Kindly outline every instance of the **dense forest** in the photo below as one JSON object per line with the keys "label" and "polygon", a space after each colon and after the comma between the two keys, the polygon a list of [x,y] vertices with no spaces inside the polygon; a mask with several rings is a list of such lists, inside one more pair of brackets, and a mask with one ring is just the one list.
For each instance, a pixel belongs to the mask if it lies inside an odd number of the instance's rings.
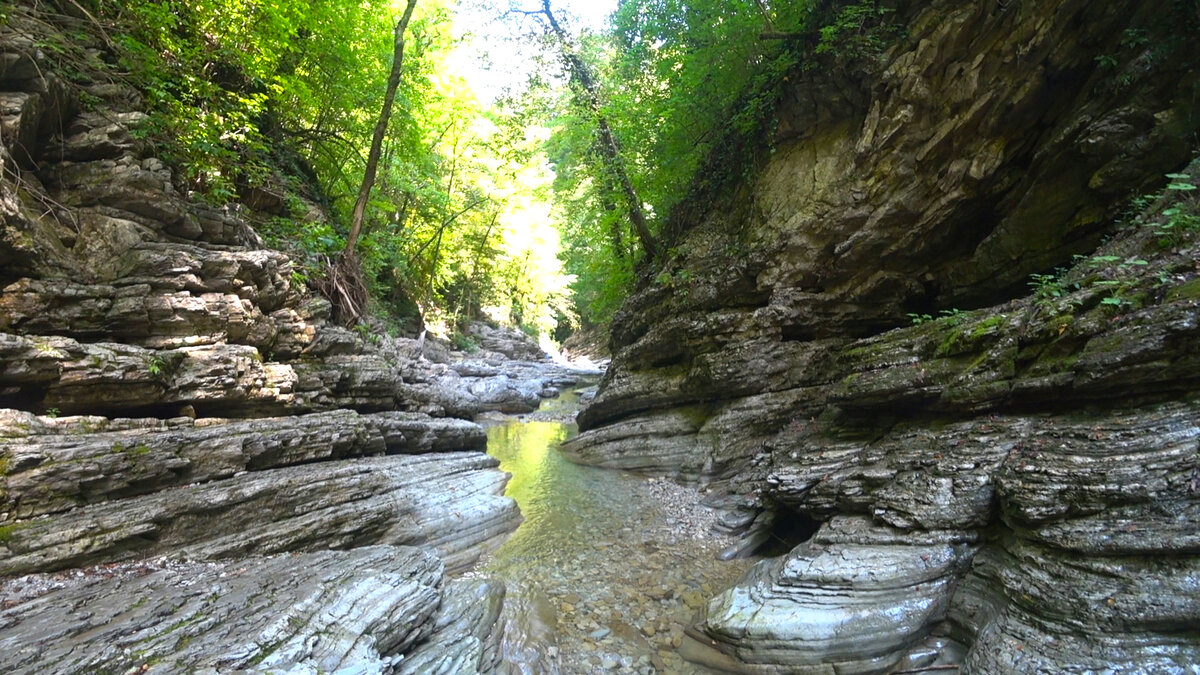
{"label": "dense forest", "polygon": [[[877,55],[890,33],[887,10],[872,3],[784,3],[660,0],[623,1],[604,26],[580,30],[569,8],[541,0],[469,7],[442,0],[421,0],[403,5],[382,0],[134,2],[101,0],[78,7],[105,35],[112,54],[103,61],[71,40],[42,46],[70,71],[107,67],[145,92],[148,115],[136,131],[175,167],[189,194],[216,205],[240,203],[250,208],[267,245],[289,249],[298,261],[295,278],[323,291],[337,304],[357,280],[371,300],[342,306],[343,321],[375,318],[392,331],[412,331],[423,322],[449,335],[481,314],[535,334],[562,337],[581,325],[604,325],[653,258],[670,255],[671,213],[704,186],[751,170],[753,151],[730,160],[729,148],[753,145],[752,135],[771,116],[780,87],[807,56],[834,52],[845,66]],[[481,97],[475,90],[491,75],[469,60],[482,36],[495,43],[493,88]],[[353,252],[356,271],[348,283],[337,262]],[[385,114],[389,72],[398,77]]]}

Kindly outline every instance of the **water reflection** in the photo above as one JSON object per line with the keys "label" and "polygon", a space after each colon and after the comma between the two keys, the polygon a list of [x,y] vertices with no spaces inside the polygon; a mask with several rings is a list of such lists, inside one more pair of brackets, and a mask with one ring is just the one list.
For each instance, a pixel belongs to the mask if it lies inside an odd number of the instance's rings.
{"label": "water reflection", "polygon": [[749,566],[749,561],[720,562],[715,555],[730,542],[713,539],[707,534],[712,515],[699,506],[699,495],[690,489],[621,472],[571,464],[558,450],[562,442],[577,433],[574,424],[537,420],[537,416],[569,417],[579,395],[569,391],[557,401],[547,401],[531,421],[510,420],[488,429],[488,450],[512,476],[505,494],[516,499],[526,520],[509,539],[477,568],[485,574],[540,590],[558,614],[557,665],[563,673],[623,672],[628,673],[690,673],[711,672],[681,659],[676,652],[685,628],[702,602],[736,579]]}
{"label": "water reflection", "polygon": [[594,532],[598,522],[627,518],[640,507],[635,490],[638,479],[624,474],[574,464],[566,460],[559,451],[560,444],[577,433],[576,425],[543,421],[512,421],[488,429],[488,452],[500,461],[500,468],[513,474],[505,493],[516,500],[525,519],[524,523],[494,555],[489,568],[494,569],[526,565],[533,561],[554,562],[593,545],[589,532]]}

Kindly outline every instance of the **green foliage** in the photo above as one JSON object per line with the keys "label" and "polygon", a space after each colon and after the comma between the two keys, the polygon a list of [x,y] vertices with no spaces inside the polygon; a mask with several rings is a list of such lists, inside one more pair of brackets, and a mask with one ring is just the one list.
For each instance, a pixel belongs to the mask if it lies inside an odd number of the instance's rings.
{"label": "green foliage", "polygon": [[1173,181],[1166,186],[1168,190],[1182,191],[1186,192],[1196,190],[1197,186],[1187,181],[1191,178],[1188,174],[1172,173],[1165,176]]}
{"label": "green foliage", "polygon": [[260,127],[271,106],[270,85],[279,60],[291,52],[298,25],[308,18],[286,2],[256,3],[245,0],[215,0],[156,2],[145,0],[122,2],[100,1],[97,15],[116,24],[113,39],[119,51],[119,64],[145,94],[151,115],[138,133],[159,145],[159,154],[181,170],[187,188],[218,204],[234,199],[239,184],[260,184],[268,174],[266,141]]}
{"label": "green foliage", "polygon": [[861,0],[843,8],[830,22],[820,28],[820,40],[815,50],[816,54],[833,53],[844,59],[860,59],[878,57],[900,30],[888,21],[889,17],[895,10],[880,5],[874,0]]}
{"label": "green foliage", "polygon": [[[1131,200],[1127,220],[1134,224],[1148,227],[1156,234],[1158,246],[1165,249],[1176,248],[1200,231],[1200,209],[1193,194],[1197,189],[1192,177],[1186,173],[1170,173],[1165,175],[1169,181],[1164,190],[1158,193],[1142,195]],[[1156,212],[1151,211],[1150,207],[1168,195],[1172,198],[1167,206]]]}
{"label": "green foliage", "polygon": [[1041,274],[1031,274],[1028,284],[1032,292],[1035,304],[1043,306],[1049,305],[1066,295],[1079,289],[1079,284],[1065,280],[1067,269],[1059,266],[1053,273]]}
{"label": "green foliage", "polygon": [[476,352],[478,348],[477,342],[471,337],[462,333],[456,332],[451,335],[451,342],[457,350],[472,353]]}
{"label": "green foliage", "polygon": [[939,310],[939,321],[943,321],[950,326],[957,326],[962,322],[965,316],[963,311],[957,308]]}
{"label": "green foliage", "polygon": [[1161,220],[1155,220],[1152,226],[1159,239],[1159,245],[1164,248],[1170,248],[1180,245],[1186,236],[1200,231],[1200,214],[1180,206],[1173,206],[1163,210]]}
{"label": "green foliage", "polygon": [[[581,36],[581,55],[599,77],[603,112],[621,143],[632,182],[658,232],[671,240],[666,221],[689,197],[728,180],[746,176],[754,156],[753,139],[772,123],[778,98],[798,71],[823,64],[851,68],[876,58],[898,32],[891,25],[892,11],[873,1],[818,3],[811,0],[771,4],[771,28],[794,39],[760,40],[766,18],[757,3],[716,0],[628,0],[619,4],[606,33]],[[566,267],[577,279],[573,286],[584,322],[605,322],[630,288],[639,256],[630,227],[617,208],[620,196],[606,193],[608,184],[596,159],[592,119],[568,100],[541,93],[538,102],[554,117],[548,153],[556,172],[555,188],[564,235]],[[709,161],[720,152],[721,161]]]}
{"label": "green foliage", "polygon": [[1105,293],[1099,304],[1117,307],[1128,307],[1134,304],[1132,294],[1136,286],[1135,268],[1147,266],[1149,261],[1135,258],[1124,259],[1119,256],[1109,255],[1101,255],[1083,259],[1087,268],[1098,273],[1098,275],[1088,277],[1084,283],[1087,287],[1102,289]]}
{"label": "green foliage", "polygon": [[1109,54],[1105,54],[1096,57],[1095,60],[1099,68],[1103,70],[1112,70],[1116,69],[1119,63],[1117,57]]}
{"label": "green foliage", "polygon": [[[349,215],[361,180],[392,57],[392,30],[400,8],[389,0],[316,0],[302,4],[288,0],[92,0],[94,12],[108,28],[119,56],[119,68],[144,92],[151,114],[136,133],[157,146],[156,153],[171,164],[185,189],[210,202],[225,203],[263,188],[286,193],[284,213],[254,215],[267,244],[290,251],[296,262],[291,281],[299,287],[323,274],[327,260],[343,247]],[[530,140],[503,113],[480,106],[462,80],[450,72],[454,17],[449,0],[421,0],[407,32],[403,74],[361,240],[360,255],[377,308],[396,326],[404,315],[418,314],[451,324],[471,319],[490,307],[500,320],[551,330],[566,287],[556,260],[523,239],[521,213],[546,177],[529,172],[543,165]],[[314,214],[320,204],[331,218]]]}
{"label": "green foliage", "polygon": [[927,313],[909,313],[906,315],[911,321],[912,325],[919,325],[933,321],[943,323],[948,326],[956,326],[960,324],[964,318],[965,314],[963,311],[957,308],[940,310],[937,317]]}

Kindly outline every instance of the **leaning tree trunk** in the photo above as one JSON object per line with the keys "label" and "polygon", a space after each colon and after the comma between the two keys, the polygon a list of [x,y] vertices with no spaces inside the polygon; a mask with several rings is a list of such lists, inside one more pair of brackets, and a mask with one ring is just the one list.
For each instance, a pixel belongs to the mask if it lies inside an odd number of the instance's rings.
{"label": "leaning tree trunk", "polygon": [[363,313],[367,301],[368,293],[357,254],[357,243],[362,231],[367,203],[375,181],[383,143],[389,123],[402,72],[404,44],[404,35],[413,13],[417,0],[408,0],[403,16],[396,25],[394,36],[394,55],[382,109],[375,127],[362,182],[352,214],[350,228],[342,255],[331,275],[330,283],[333,292],[328,294],[335,305],[342,321],[352,323]]}
{"label": "leaning tree trunk", "polygon": [[625,197],[631,222],[639,242],[647,258],[652,260],[658,256],[658,245],[648,226],[641,200],[627,172],[618,142],[607,119],[602,113],[598,86],[589,68],[573,47],[569,36],[558,22],[551,9],[549,0],[542,0],[542,10],[529,13],[544,15],[559,44],[562,56],[567,65],[571,77],[580,87],[590,112],[594,115],[597,127],[597,146],[604,160],[604,170],[615,189]]}

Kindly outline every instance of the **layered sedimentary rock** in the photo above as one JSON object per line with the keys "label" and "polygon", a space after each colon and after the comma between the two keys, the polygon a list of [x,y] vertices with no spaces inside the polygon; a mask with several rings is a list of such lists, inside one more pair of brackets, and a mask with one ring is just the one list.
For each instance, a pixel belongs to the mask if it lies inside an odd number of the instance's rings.
{"label": "layered sedimentary rock", "polygon": [[[95,26],[41,7],[16,6],[0,25],[0,417],[0,575],[88,569],[39,578],[48,592],[31,600],[9,584],[0,613],[0,668],[8,672],[98,672],[271,669],[304,672],[391,672],[423,642],[479,645],[467,655],[454,647],[455,671],[485,670],[524,649],[524,662],[539,662],[524,629],[528,602],[503,600],[507,589],[492,581],[443,592],[443,574],[466,568],[518,526],[521,514],[503,492],[508,476],[483,452],[487,436],[470,418],[484,411],[527,412],[576,376],[561,367],[514,363],[485,353],[470,361],[424,341],[367,336],[330,323],[331,305],[309,293],[288,254],[266,248],[252,225],[270,215],[253,211],[252,189],[244,203],[217,207],[194,201],[136,130],[147,121],[140,94],[111,72],[78,63],[68,86],[41,45],[86,38]],[[490,328],[485,345],[534,356],[530,343]],[[108,59],[105,40],[97,37],[88,58]],[[472,613],[463,605],[476,600],[489,611]]]}
{"label": "layered sedimentary rock", "polygon": [[458,579],[447,585],[435,621],[435,635],[412,651],[396,672],[412,675],[473,672],[554,673],[558,670],[545,655],[546,648],[554,644],[554,613],[544,598],[533,590],[507,587],[501,582],[476,579]]}
{"label": "layered sedimentary rock", "polygon": [[518,522],[515,506],[500,495],[506,477],[481,452],[486,438],[471,422],[433,418],[447,413],[467,417],[487,409],[533,410],[553,377],[518,384],[499,368],[474,378],[424,358],[413,341],[368,342],[355,333],[329,324],[330,306],[296,286],[287,254],[263,248],[243,210],[195,204],[175,186],[171,170],[134,138],[133,127],[142,121],[137,93],[111,81],[80,85],[93,97],[93,111],[79,115],[69,98],[59,101],[54,65],[36,46],[37,33],[51,28],[18,10],[2,35],[7,68],[0,72],[0,88],[25,103],[6,107],[3,155],[0,303],[0,405],[5,406],[0,459],[4,569],[13,574],[187,549],[195,555],[211,556],[387,543],[421,543],[439,547],[457,568]]}
{"label": "layered sedimentary rock", "polygon": [[1184,38],[1200,26],[1195,8],[1177,4],[1059,0],[1037,4],[943,1],[899,6],[901,34],[879,61],[855,70],[836,60],[792,74],[753,180],[734,180],[679,210],[673,254],[623,307],[612,331],[613,363],[567,452],[580,461],[702,481],[725,493],[726,529],[746,528],[749,550],[795,521],[825,522],[815,537],[778,559],[761,563],[740,584],[710,600],[689,656],[730,669],[757,672],[869,672],[959,664],[974,672],[1188,672],[1200,656],[1196,536],[1200,502],[1200,276],[1196,195],[1200,165],[1188,165],[1196,116],[1197,63]]}
{"label": "layered sedimentary rock", "polygon": [[[477,642],[500,644],[506,637],[506,618],[511,612],[502,585],[490,581],[470,600],[483,611],[451,621],[442,619],[464,594],[461,581],[443,588],[441,562],[432,554],[417,548],[380,546],[344,552],[323,552],[247,559],[229,563],[178,563],[157,559],[137,564],[100,566],[63,578],[41,575],[8,581],[6,588],[14,598],[0,613],[0,664],[6,672],[84,673],[89,672],[489,672],[499,654],[488,658],[478,651],[464,656],[453,666],[414,671],[405,653],[424,654],[428,645],[478,636]],[[508,640],[524,639],[512,632]]]}

